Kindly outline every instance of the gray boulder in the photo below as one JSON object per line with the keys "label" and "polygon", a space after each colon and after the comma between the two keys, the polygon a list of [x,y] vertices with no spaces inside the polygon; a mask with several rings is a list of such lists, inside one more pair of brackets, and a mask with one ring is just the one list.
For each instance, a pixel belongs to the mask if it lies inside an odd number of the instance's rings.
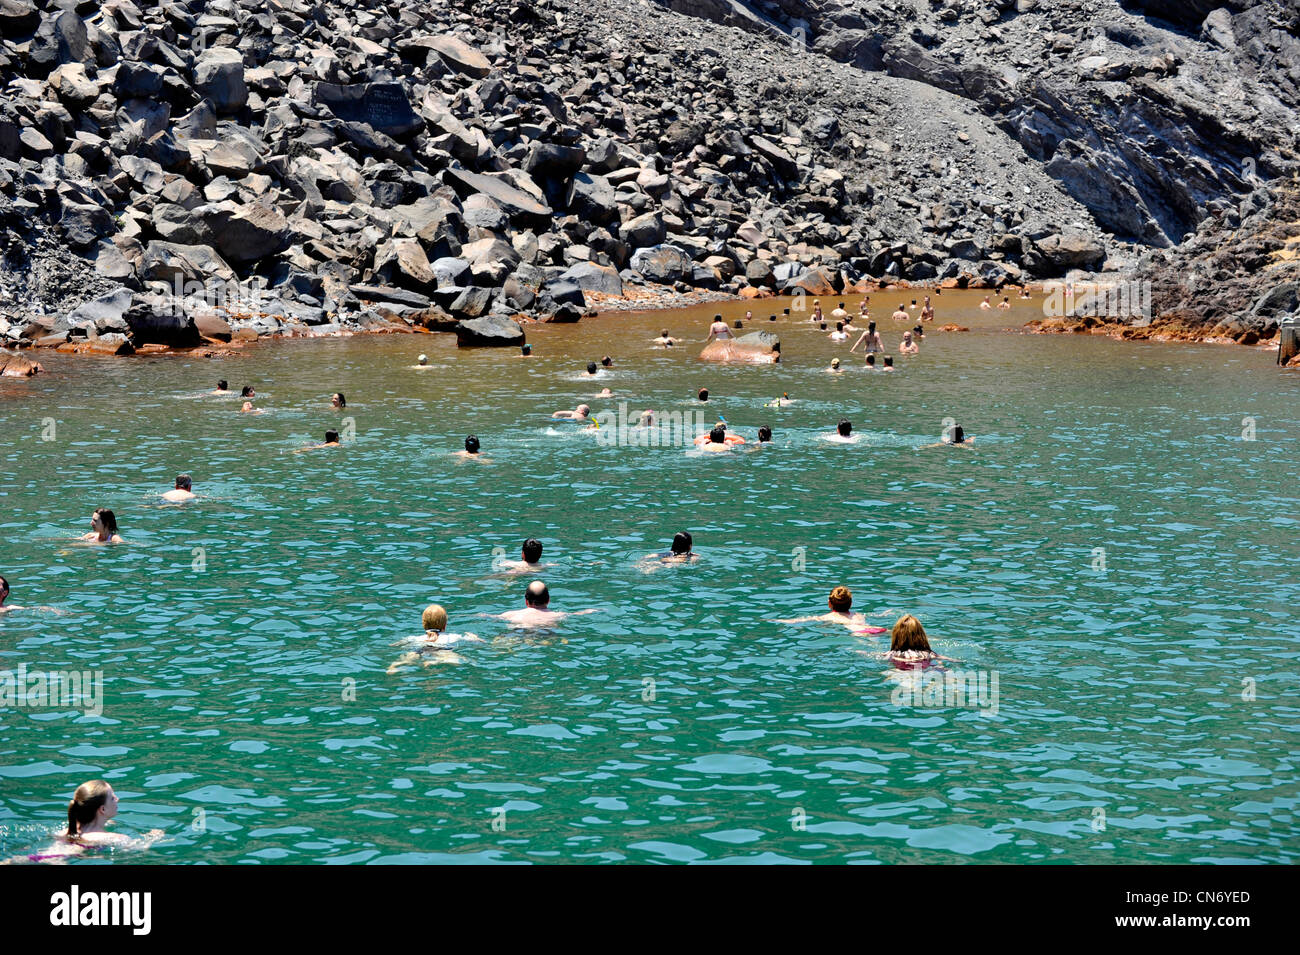
{"label": "gray boulder", "polygon": [[463,320],[458,322],[455,328],[458,347],[518,347],[524,344],[526,336],[520,325],[511,319],[498,315],[489,315],[484,317]]}

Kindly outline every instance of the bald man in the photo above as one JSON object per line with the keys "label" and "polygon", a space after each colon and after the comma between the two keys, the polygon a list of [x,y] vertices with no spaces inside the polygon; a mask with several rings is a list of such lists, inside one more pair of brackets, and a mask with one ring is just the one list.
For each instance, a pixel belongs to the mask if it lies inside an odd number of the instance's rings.
{"label": "bald man", "polygon": [[573,612],[554,611],[549,609],[549,591],[546,584],[540,580],[534,580],[528,586],[525,593],[525,608],[506,612],[496,616],[519,628],[541,628],[553,626],[568,616],[595,613],[597,609],[589,609]]}

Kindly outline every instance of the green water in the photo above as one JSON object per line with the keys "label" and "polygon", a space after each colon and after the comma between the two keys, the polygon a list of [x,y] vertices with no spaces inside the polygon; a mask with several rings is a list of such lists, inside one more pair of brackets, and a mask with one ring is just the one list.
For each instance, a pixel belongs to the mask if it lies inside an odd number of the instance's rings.
{"label": "green water", "polygon": [[[6,855],[46,845],[79,782],[106,777],[122,797],[118,831],[167,830],[166,840],[130,861],[191,863],[664,861],[1209,863],[1294,861],[1300,853],[1297,807],[1296,446],[1300,376],[1279,371],[1266,351],[1004,333],[1037,312],[979,315],[975,295],[944,294],[938,319],[972,325],[970,334],[933,333],[893,376],[824,372],[837,347],[806,326],[781,323],[783,367],[712,368],[695,360],[699,345],[656,351],[648,342],[662,327],[699,340],[713,310],[610,317],[532,331],[533,359],[493,351],[457,352],[449,337],[378,337],[262,346],[223,361],[181,356],[99,361],[42,356],[50,376],[0,384],[0,564],[17,604],[66,610],[0,614],[0,669],[103,671],[103,715],[50,706],[0,710],[0,847]],[[607,447],[548,416],[590,397],[607,384],[635,410],[692,410],[696,388],[743,434],[770,423],[776,442],[760,452],[702,455],[679,448]],[[895,704],[908,677],[879,657],[886,639],[771,618],[819,613],[838,582],[877,625],[914,612],[953,671],[998,675],[997,707]],[[513,555],[526,535],[544,541],[553,608],[603,608],[531,638],[477,615],[521,607],[525,578],[493,576],[494,547]],[[489,643],[461,650],[465,664],[384,673],[432,600]],[[646,574],[636,563],[685,528],[703,560]],[[126,546],[74,546],[96,505],[115,510]],[[221,378],[257,385],[263,416],[239,415],[237,400],[194,396]],[[183,469],[204,499],[184,508],[158,506],[157,496]],[[350,416],[356,437],[339,450],[292,454]],[[977,438],[974,450],[928,449],[949,416]],[[449,455],[472,430],[492,461],[468,464]],[[864,435],[856,446],[820,440],[843,415]],[[575,374],[607,352],[617,368],[594,383]],[[762,406],[783,390],[797,400],[786,409]],[[328,408],[334,390],[347,393],[346,413]],[[436,368],[409,368],[421,350]],[[881,321],[891,352],[898,331]]]}

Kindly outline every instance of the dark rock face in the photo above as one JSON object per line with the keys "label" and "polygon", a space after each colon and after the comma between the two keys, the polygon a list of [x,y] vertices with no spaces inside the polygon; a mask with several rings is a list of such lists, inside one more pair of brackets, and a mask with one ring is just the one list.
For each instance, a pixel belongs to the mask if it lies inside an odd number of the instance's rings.
{"label": "dark rock face", "polygon": [[[827,295],[865,277],[994,285],[1081,269],[1133,269],[1161,248],[1209,257],[1214,248],[1185,237],[1216,221],[1228,229],[1274,210],[1300,155],[1300,14],[1281,0],[1085,0],[901,3],[882,0],[666,0],[629,6],[608,0],[431,0],[385,5],[338,0],[317,3],[105,4],[0,0],[0,220],[5,238],[0,344],[11,342],[45,309],[64,316],[113,287],[136,293],[181,285],[245,285],[268,277],[276,292],[260,309],[208,309],[237,336],[418,321],[406,314],[438,308],[459,319],[485,319],[506,308],[552,318],[647,283],[683,291],[772,289]],[[1219,277],[1252,323],[1272,323],[1288,300],[1267,295],[1259,254],[1237,244],[1231,275]],[[161,323],[83,317],[28,340],[119,334],[164,337]]]}

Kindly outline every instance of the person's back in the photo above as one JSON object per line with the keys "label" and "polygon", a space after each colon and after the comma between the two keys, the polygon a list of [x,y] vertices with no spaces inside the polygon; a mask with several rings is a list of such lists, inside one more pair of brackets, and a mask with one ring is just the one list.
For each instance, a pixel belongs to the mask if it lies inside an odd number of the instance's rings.
{"label": "person's back", "polygon": [[175,503],[180,503],[194,500],[196,496],[192,491],[192,480],[189,475],[182,474],[176,477],[174,488],[162,495],[163,499]]}

